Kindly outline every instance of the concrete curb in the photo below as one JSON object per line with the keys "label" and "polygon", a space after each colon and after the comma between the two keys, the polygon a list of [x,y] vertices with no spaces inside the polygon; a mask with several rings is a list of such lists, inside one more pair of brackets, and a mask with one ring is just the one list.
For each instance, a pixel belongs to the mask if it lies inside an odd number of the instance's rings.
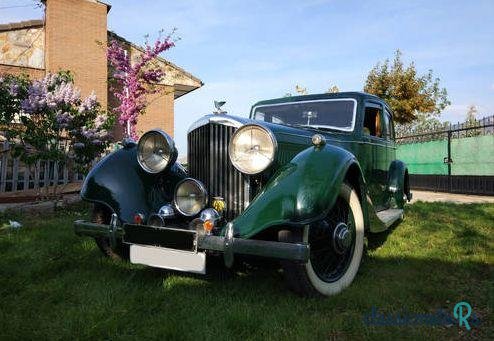
{"label": "concrete curb", "polygon": [[39,213],[54,212],[56,208],[64,207],[71,204],[76,203],[81,201],[80,194],[70,194],[68,195],[64,195],[62,199],[56,200],[51,200],[39,202],[22,203],[0,204],[0,213],[12,212],[23,213]]}

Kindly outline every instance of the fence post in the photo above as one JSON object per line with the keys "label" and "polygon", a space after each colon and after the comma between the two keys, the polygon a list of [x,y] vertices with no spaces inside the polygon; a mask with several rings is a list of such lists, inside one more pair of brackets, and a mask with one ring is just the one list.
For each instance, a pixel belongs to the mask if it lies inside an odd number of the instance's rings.
{"label": "fence post", "polygon": [[46,187],[50,185],[50,161],[46,160],[44,160],[44,173],[43,186]]}
{"label": "fence post", "polygon": [[0,192],[5,192],[6,188],[7,164],[8,164],[8,154],[11,153],[7,150],[9,149],[7,140],[1,145],[1,159],[0,180]]}
{"label": "fence post", "polygon": [[53,184],[51,185],[57,186],[59,181],[59,174],[58,170],[59,166],[59,162],[57,161],[55,161],[53,167]]}
{"label": "fence post", "polygon": [[448,139],[447,147],[448,157],[448,192],[451,192],[452,190],[452,176],[451,166],[452,162],[451,155],[451,141],[452,133],[450,128],[447,135]]}
{"label": "fence post", "polygon": [[41,165],[41,161],[39,160],[37,160],[35,166],[34,173],[35,171],[34,178],[34,189],[39,189],[40,187],[40,177]]}
{"label": "fence post", "polygon": [[19,166],[19,158],[13,158],[12,161],[12,186],[11,191],[13,192],[17,191],[18,180]]}
{"label": "fence post", "polygon": [[63,167],[63,184],[66,185],[69,181],[68,176],[69,178],[68,171],[67,162],[64,162]]}
{"label": "fence post", "polygon": [[24,167],[24,181],[23,190],[27,190],[29,189],[30,181],[30,173],[29,166],[25,164]]}

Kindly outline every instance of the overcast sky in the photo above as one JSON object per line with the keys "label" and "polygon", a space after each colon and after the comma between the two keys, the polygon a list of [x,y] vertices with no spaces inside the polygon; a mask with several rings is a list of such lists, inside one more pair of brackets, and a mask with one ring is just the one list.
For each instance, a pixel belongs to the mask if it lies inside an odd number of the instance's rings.
{"label": "overcast sky", "polygon": [[[232,114],[247,115],[252,104],[259,100],[283,96],[287,92],[293,92],[296,83],[306,87],[310,93],[325,92],[330,85],[337,85],[341,91],[362,90],[367,73],[377,61],[392,57],[397,47],[402,51],[405,61],[415,61],[417,68],[422,73],[431,68],[448,92],[452,105],[445,110],[441,119],[453,121],[463,120],[469,104],[477,105],[481,116],[494,114],[494,1],[375,1],[288,0],[232,1],[208,0],[152,1],[110,0],[112,6],[108,21],[109,29],[136,43],[143,43],[145,33],[155,38],[160,28],[168,32],[175,26],[178,30],[177,35],[181,38],[176,47],[162,55],[193,74],[205,83],[204,87],[178,99],[175,105],[175,135],[181,156],[186,152],[186,132],[189,125],[203,114],[213,111],[213,99],[227,100],[225,107]],[[29,7],[11,8],[6,7],[30,4],[31,0],[0,0],[0,23],[17,21],[42,17],[42,10]]]}

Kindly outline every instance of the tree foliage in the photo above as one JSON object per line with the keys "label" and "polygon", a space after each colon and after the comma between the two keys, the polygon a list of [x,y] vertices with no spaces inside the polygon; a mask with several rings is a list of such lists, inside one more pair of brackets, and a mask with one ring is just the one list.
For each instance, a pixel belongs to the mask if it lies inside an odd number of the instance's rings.
{"label": "tree foliage", "polygon": [[409,123],[421,118],[421,116],[439,116],[442,110],[450,104],[447,95],[447,90],[439,86],[440,78],[434,78],[432,70],[429,70],[427,74],[423,75],[418,75],[414,63],[406,66],[401,59],[402,53],[397,49],[394,59],[392,63],[387,59],[383,62],[377,63],[369,73],[365,84],[364,91],[380,97],[387,101],[391,108],[396,122],[401,123]]}
{"label": "tree foliage", "polygon": [[0,113],[1,133],[4,139],[10,143],[13,156],[18,157],[28,165],[35,165],[40,160],[54,160],[72,164],[76,170],[87,171],[94,159],[102,154],[112,140],[110,132],[114,123],[113,117],[102,110],[94,93],[85,98],[81,98],[80,91],[74,86],[72,77],[69,72],[60,72],[56,74],[47,74],[43,79],[31,81],[25,76],[19,76],[7,75],[0,78]]}
{"label": "tree foliage", "polygon": [[[466,114],[466,117],[464,122],[464,126],[469,128],[480,127],[480,123],[477,119],[478,111],[477,107],[474,105],[470,105]],[[469,129],[471,130],[466,130],[464,133],[466,137],[477,136],[481,134],[480,130],[476,129]]]}
{"label": "tree foliage", "polygon": [[334,85],[330,86],[326,92],[327,93],[339,93],[340,91],[338,86],[337,85]]}
{"label": "tree foliage", "polygon": [[115,110],[118,115],[118,122],[127,132],[128,136],[136,140],[138,138],[136,127],[139,115],[144,114],[147,104],[147,95],[155,93],[159,90],[154,86],[164,78],[165,74],[161,67],[153,64],[160,53],[169,49],[175,45],[171,38],[173,33],[162,39],[160,36],[153,45],[146,40],[143,53],[139,54],[134,61],[128,53],[125,46],[116,40],[112,40],[109,44],[107,52],[107,57],[109,62],[113,69],[112,77],[116,82],[116,86],[112,86],[111,90],[120,103]]}
{"label": "tree foliage", "polygon": [[414,122],[402,124],[398,123],[395,126],[395,132],[397,137],[409,136],[412,135],[428,133],[436,132],[440,132],[448,129],[450,125],[450,122],[441,122],[438,118],[433,116],[431,117],[420,116]]}

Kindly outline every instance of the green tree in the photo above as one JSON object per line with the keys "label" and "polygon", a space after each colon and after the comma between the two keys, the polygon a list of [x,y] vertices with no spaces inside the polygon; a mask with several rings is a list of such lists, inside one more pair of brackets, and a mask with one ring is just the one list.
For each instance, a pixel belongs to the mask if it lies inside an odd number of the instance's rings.
{"label": "green tree", "polygon": [[470,105],[466,114],[466,118],[465,123],[469,126],[473,126],[477,125],[477,121],[476,117],[478,113],[477,107],[474,105]]}
{"label": "green tree", "polygon": [[339,89],[338,86],[334,85],[332,86],[330,86],[326,92],[327,93],[337,93],[341,91]]}
{"label": "green tree", "polygon": [[300,95],[307,95],[308,93],[307,88],[301,86],[297,84],[295,88],[296,92]]}
{"label": "green tree", "polygon": [[395,132],[397,137],[401,137],[426,133],[428,134],[434,132],[438,133],[429,135],[422,137],[426,140],[435,137],[439,136],[443,137],[446,136],[440,132],[448,129],[450,125],[450,121],[442,122],[436,117],[426,117],[421,115],[418,119],[410,123],[400,124],[399,123],[395,125]]}
{"label": "green tree", "polygon": [[[464,122],[465,127],[479,127],[480,123],[477,119],[478,110],[476,106],[474,105],[470,105],[466,114],[466,118]],[[467,137],[476,136],[480,135],[480,131],[477,129],[472,129],[470,130],[466,130],[463,134]]]}
{"label": "green tree", "polygon": [[431,69],[424,75],[418,75],[414,62],[407,66],[405,66],[401,58],[402,54],[398,49],[392,63],[388,59],[375,65],[369,73],[365,84],[364,91],[380,97],[387,101],[393,111],[395,121],[398,123],[408,123],[428,117],[438,117],[443,109],[450,104],[447,96],[447,92],[445,88],[441,88],[439,84],[439,78],[434,78]]}

